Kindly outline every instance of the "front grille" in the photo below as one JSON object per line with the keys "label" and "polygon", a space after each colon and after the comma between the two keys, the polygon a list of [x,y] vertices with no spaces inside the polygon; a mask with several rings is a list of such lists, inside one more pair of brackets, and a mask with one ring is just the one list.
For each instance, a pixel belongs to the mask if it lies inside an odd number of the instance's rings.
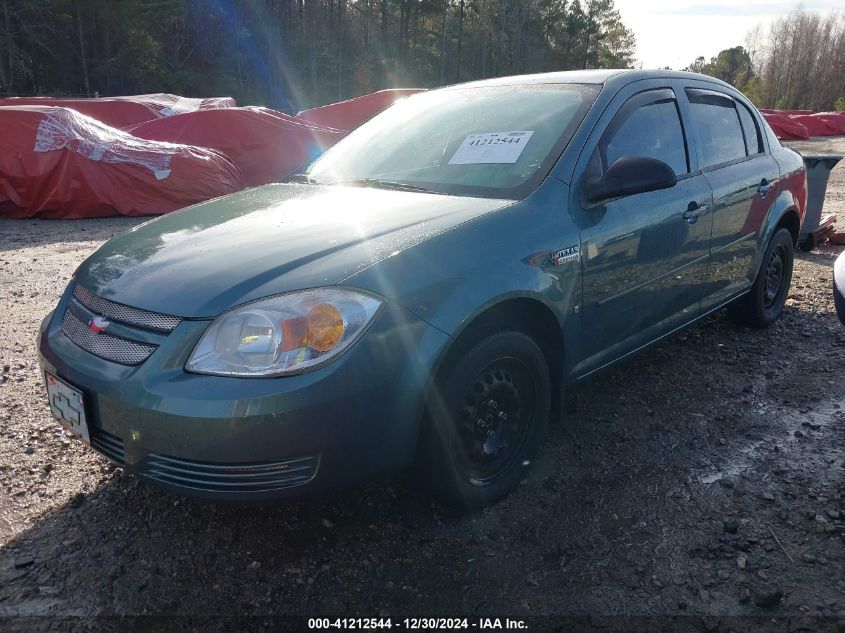
{"label": "front grille", "polygon": [[157,346],[112,336],[104,332],[94,333],[68,308],[64,314],[61,331],[75,344],[81,348],[101,358],[125,365],[137,365],[145,361],[155,350]]}
{"label": "front grille", "polygon": [[126,324],[150,330],[169,333],[177,327],[181,321],[179,317],[162,314],[128,306],[97,296],[77,284],[74,289],[73,296],[83,305],[95,313]]}
{"label": "front grille", "polygon": [[90,436],[91,446],[111,460],[121,465],[125,465],[124,444],[120,438],[110,434],[104,430],[92,427],[90,430]]}
{"label": "front grille", "polygon": [[319,456],[309,456],[269,462],[242,464],[224,464],[201,462],[176,458],[150,453],[141,474],[156,481],[185,488],[213,492],[264,492],[278,490],[308,483],[315,477],[319,464]]}

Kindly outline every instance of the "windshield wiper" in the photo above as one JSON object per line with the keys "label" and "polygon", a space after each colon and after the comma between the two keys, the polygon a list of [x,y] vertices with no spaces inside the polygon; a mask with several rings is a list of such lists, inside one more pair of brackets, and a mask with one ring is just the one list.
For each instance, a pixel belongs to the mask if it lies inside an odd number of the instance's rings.
{"label": "windshield wiper", "polygon": [[376,178],[360,178],[330,183],[335,185],[358,186],[384,189],[430,193],[440,193],[427,188],[416,185],[389,180],[384,180]]}
{"label": "windshield wiper", "polygon": [[304,173],[297,173],[291,175],[284,179],[284,182],[292,182],[308,184],[322,184],[315,179]]}

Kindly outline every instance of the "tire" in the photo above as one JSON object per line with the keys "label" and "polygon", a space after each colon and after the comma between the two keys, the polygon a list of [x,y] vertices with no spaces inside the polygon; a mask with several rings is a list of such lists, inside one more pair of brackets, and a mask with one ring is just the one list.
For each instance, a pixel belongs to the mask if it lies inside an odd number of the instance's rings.
{"label": "tire", "polygon": [[791,283],[794,260],[794,243],[792,235],[787,229],[781,228],[775,232],[763,256],[760,269],[750,292],[731,304],[728,311],[729,317],[738,324],[759,328],[767,327],[781,316]]}
{"label": "tire", "polygon": [[543,440],[551,409],[551,387],[550,372],[545,356],[533,340],[522,332],[506,331],[491,335],[475,343],[450,366],[444,368],[434,385],[428,408],[415,470],[419,479],[442,503],[462,511],[474,511],[494,503],[518,486],[536,457]]}

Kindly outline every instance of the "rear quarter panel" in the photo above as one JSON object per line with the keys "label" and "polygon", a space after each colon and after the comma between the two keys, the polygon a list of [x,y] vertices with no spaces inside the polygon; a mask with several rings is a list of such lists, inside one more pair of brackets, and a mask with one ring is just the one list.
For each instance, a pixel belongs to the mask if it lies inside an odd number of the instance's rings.
{"label": "rear quarter panel", "polygon": [[[803,157],[795,151],[782,145],[766,121],[760,115],[760,120],[763,127],[770,152],[779,165],[781,176],[778,188],[778,199],[783,205],[790,204],[783,207],[784,211],[790,208],[794,208],[803,224],[806,209],[807,195],[807,179]],[[786,193],[787,197],[782,197]]]}
{"label": "rear quarter panel", "polygon": [[781,145],[776,138],[777,146],[771,146],[773,156],[780,166],[781,174],[780,185],[778,189],[779,194],[787,192],[790,194],[793,206],[798,213],[802,224],[806,213],[807,191],[807,180],[805,166],[802,156],[793,150]]}
{"label": "rear quarter panel", "polygon": [[785,214],[790,211],[794,211],[799,215],[800,224],[803,224],[806,211],[807,193],[807,180],[805,167],[803,159],[797,152],[783,146],[765,122],[763,122],[771,154],[779,165],[780,171],[780,178],[777,188],[777,197],[767,218],[763,230],[760,232],[757,255],[755,263],[758,267],[768,243],[778,224]]}

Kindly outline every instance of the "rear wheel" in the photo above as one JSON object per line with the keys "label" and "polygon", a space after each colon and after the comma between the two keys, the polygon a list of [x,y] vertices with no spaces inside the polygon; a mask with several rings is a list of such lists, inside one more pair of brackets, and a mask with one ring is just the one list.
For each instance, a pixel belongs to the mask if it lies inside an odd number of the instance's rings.
{"label": "rear wheel", "polygon": [[766,327],[781,316],[791,283],[794,260],[794,244],[792,234],[784,227],[775,232],[764,254],[760,270],[750,292],[733,303],[729,307],[729,317],[736,322],[753,327]]}
{"label": "rear wheel", "polygon": [[524,477],[541,445],[551,408],[551,383],[548,365],[542,352],[533,340],[523,333],[508,331],[494,334],[476,343],[457,361],[442,372],[431,399],[416,470],[439,499],[448,505],[464,510],[476,510],[494,502],[515,488]]}

